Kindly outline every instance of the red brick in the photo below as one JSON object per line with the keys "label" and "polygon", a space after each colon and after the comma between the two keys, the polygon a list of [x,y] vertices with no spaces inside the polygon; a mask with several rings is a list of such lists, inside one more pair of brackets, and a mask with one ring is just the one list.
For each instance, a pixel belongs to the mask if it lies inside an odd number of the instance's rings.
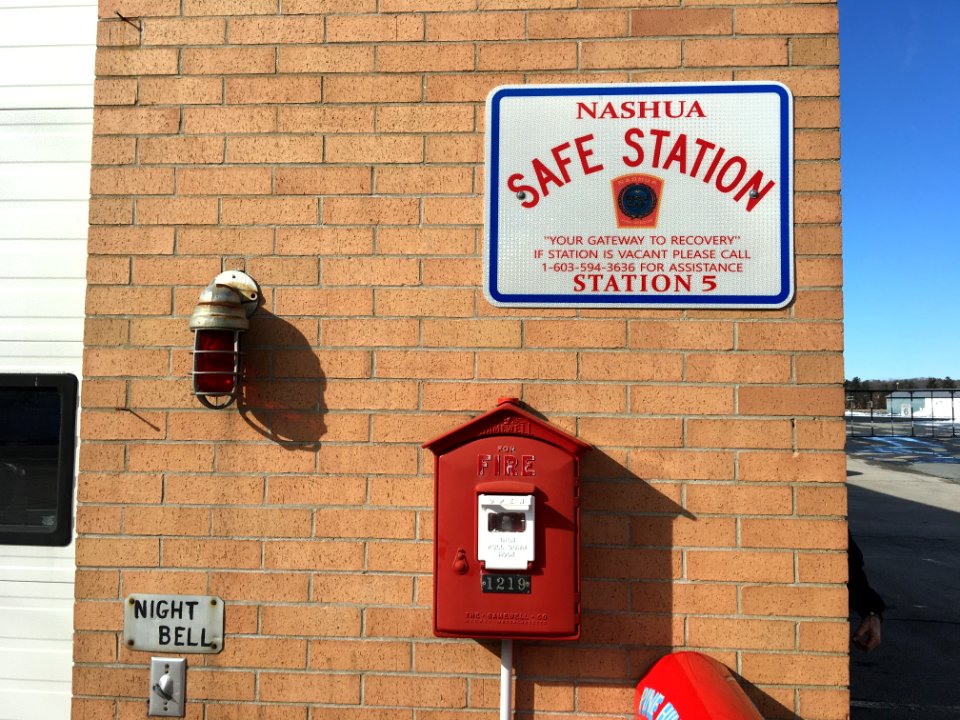
{"label": "red brick", "polygon": [[787,420],[708,420],[692,419],[687,421],[687,445],[691,447],[724,448],[789,448],[792,443],[791,423]]}
{"label": "red brick", "polygon": [[445,678],[429,678],[421,676],[383,676],[367,674],[364,685],[364,696],[366,704],[381,706],[398,706],[405,702],[404,698],[416,697],[419,705],[430,707],[462,708],[466,706],[466,679],[461,677]]}
{"label": "red brick", "polygon": [[371,228],[277,228],[277,253],[284,255],[349,255],[369,253],[373,248],[373,234]]}
{"label": "red brick", "polygon": [[416,447],[401,446],[340,445],[324,445],[318,452],[319,472],[333,474],[355,472],[359,473],[378,474],[391,473],[410,474],[416,472],[417,460]]}
{"label": "red brick", "polygon": [[684,64],[688,67],[764,66],[786,65],[788,58],[787,44],[785,39],[771,38],[733,38],[729,39],[715,39],[687,40],[684,44]]}
{"label": "red brick", "polygon": [[778,34],[785,35],[808,34],[836,34],[838,30],[838,11],[836,7],[821,6],[811,7],[740,8],[736,9],[736,33],[741,34]]}
{"label": "red brick", "polygon": [[637,320],[629,322],[629,347],[634,348],[667,349],[676,350],[684,349],[703,350],[728,350],[733,348],[733,324],[724,322],[656,321]]}
{"label": "red brick", "polygon": [[805,98],[795,99],[795,128],[837,128],[839,124],[839,99]]}
{"label": "red brick", "polygon": [[183,14],[191,16],[196,15],[256,15],[276,13],[278,9],[277,0],[183,0]]}
{"label": "red brick", "polygon": [[128,465],[130,470],[139,471],[162,471],[167,472],[190,471],[209,471],[213,469],[213,446],[200,444],[179,444],[166,443],[162,444],[140,444],[128,447]]}
{"label": "red brick", "polygon": [[837,386],[819,387],[764,386],[766,387],[744,387],[738,389],[738,413],[744,415],[817,415],[838,416],[843,413],[844,397],[843,388]]}
{"label": "red brick", "polygon": [[[252,700],[254,696],[254,687],[255,677],[253,672],[223,672],[215,669],[201,668],[195,668],[191,674],[190,696],[198,700]],[[136,711],[142,714],[142,702]],[[227,628],[226,633],[232,632]],[[234,615],[238,614],[235,608]]]}
{"label": "red brick", "polygon": [[192,225],[216,224],[218,220],[218,205],[215,198],[158,198],[146,197],[138,200],[137,207],[137,217],[138,223],[149,225],[187,224]]}
{"label": "red brick", "polygon": [[[647,517],[632,519],[630,533],[630,544],[636,546],[658,547],[668,544],[678,547],[732,547],[736,545],[736,522],[734,518],[707,517],[689,518],[668,518]],[[665,540],[669,537],[669,543]]]}
{"label": "red brick", "polygon": [[[796,164],[796,190],[801,191],[819,192],[840,190],[840,167],[838,162],[801,162]],[[828,151],[818,151],[825,155]]]}
{"label": "red brick", "polygon": [[228,104],[252,104],[259,105],[269,103],[313,103],[321,101],[321,78],[314,76],[295,75],[252,77],[228,77],[225,82],[226,88],[226,100]]}
{"label": "red brick", "polygon": [[843,688],[820,689],[816,688],[801,688],[798,693],[799,697],[799,706],[798,711],[802,712],[804,717],[814,720],[845,720],[849,717],[850,697],[850,690]]}
{"label": "red brick", "polygon": [[423,40],[424,31],[424,19],[422,15],[389,14],[368,16],[333,16],[328,19],[328,43],[355,42],[375,43]]}
{"label": "red brick", "polygon": [[281,73],[349,73],[368,72],[373,70],[374,58],[374,47],[341,45],[319,46],[304,46],[280,47],[279,52],[278,68]]}
{"label": "red brick", "polygon": [[574,68],[577,62],[577,45],[571,42],[563,43],[558,42],[514,43],[505,42],[479,46],[477,69],[482,71],[501,70],[520,71],[524,70]]}
{"label": "red brick", "polygon": [[243,568],[252,569],[260,567],[261,543],[257,541],[245,540],[233,540],[193,539],[183,540],[166,537],[164,540],[162,552],[164,565],[185,568]]}
{"label": "red brick", "polygon": [[324,86],[324,101],[330,103],[397,102],[416,102],[421,99],[423,82],[421,77],[416,75],[395,75],[388,76],[378,75],[354,76],[332,76],[325,79]]}
{"label": "red brick", "polygon": [[468,352],[418,351],[393,351],[381,350],[376,353],[376,377],[397,378],[419,377],[425,379],[465,379],[473,377],[474,355]]}
{"label": "red brick", "polygon": [[[356,570],[362,568],[363,558],[363,543],[349,541],[278,541],[265,543],[263,566],[267,569],[306,570],[322,571],[329,570]],[[288,634],[302,634],[292,630]]]}
{"label": "red brick", "polygon": [[510,397],[520,396],[521,386],[518,382],[493,383],[485,382],[451,383],[446,382],[424,383],[423,390],[422,410],[445,410],[462,411],[473,410],[477,411],[489,409],[490,399],[503,396]]}
{"label": "red brick", "polygon": [[528,379],[547,380],[573,379],[576,375],[576,355],[572,353],[543,351],[533,352],[478,352],[477,367],[478,378],[495,379]]}
{"label": "red brick", "polygon": [[319,16],[295,16],[276,17],[239,17],[231,19],[229,31],[229,42],[233,44],[320,43],[324,42],[324,18]]}
{"label": "red brick", "polygon": [[623,348],[626,344],[626,323],[622,321],[581,320],[528,320],[524,322],[524,332],[525,346],[530,347],[555,348]]}
{"label": "red brick", "polygon": [[[531,383],[524,385],[523,394],[526,403],[544,412],[578,412],[589,406],[593,413],[623,413],[626,409],[626,398],[625,389],[618,385],[594,384],[583,384]],[[664,422],[661,433],[652,433],[644,421],[638,421],[634,428],[649,438],[659,437],[670,444],[679,437],[679,428],[668,421]],[[597,418],[595,423],[603,423],[601,419]]]}
{"label": "red brick", "polygon": [[188,45],[221,44],[225,37],[225,18],[195,19],[163,18],[165,19],[144,19],[143,24],[143,41],[145,45],[170,45],[177,46]]}
{"label": "red brick", "polygon": [[734,408],[732,388],[725,387],[686,385],[661,385],[631,386],[630,391],[630,400],[631,412],[637,414],[702,415],[731,414]]}
{"label": "red brick", "polygon": [[666,549],[660,550],[629,548],[609,548],[583,548],[582,553],[584,565],[592,569],[590,577],[644,579],[667,578],[677,578],[681,576],[681,557],[679,552],[672,552]]}
{"label": "red brick", "polygon": [[[224,159],[224,139],[216,137],[184,136],[176,137],[155,137],[139,138],[138,143],[139,162],[146,164],[184,164],[207,163],[222,163]],[[167,224],[177,224],[174,220]]]}
{"label": "red brick", "polygon": [[[523,75],[511,73],[474,73],[431,75],[426,76],[426,96],[429,102],[478,102],[483,101],[489,92],[497,85],[522,83]],[[463,32],[471,33],[471,28],[479,27],[469,23],[465,23],[460,26]]]}
{"label": "red brick", "polygon": [[663,450],[651,451],[644,450],[631,452],[629,459],[629,469],[644,479],[663,479],[680,480],[687,479],[706,480],[710,479],[717,480],[732,479],[734,472],[733,454],[728,452],[712,452],[681,450]]}
{"label": "red brick", "polygon": [[96,55],[96,73],[98,77],[109,76],[156,75],[167,75],[178,74],[178,50],[171,48],[155,48],[145,49],[137,47],[128,48],[100,48]]}
{"label": "red brick", "polygon": [[796,98],[810,96],[823,97],[828,96],[836,98],[839,94],[839,74],[836,68],[815,68],[809,69],[785,68],[742,69],[737,72],[737,80],[774,80],[784,83],[789,87]]}
{"label": "red brick", "polygon": [[791,582],[794,578],[794,565],[793,554],[789,552],[766,552],[731,550],[691,550],[686,552],[686,576],[689,580],[732,582]]}
{"label": "red brick", "polygon": [[656,381],[678,381],[682,378],[683,368],[683,357],[678,353],[642,353],[632,352],[628,353],[608,352],[582,352],[580,363],[580,375],[583,380]]}
{"label": "red brick", "polygon": [[362,319],[349,321],[329,320],[322,321],[321,331],[324,343],[331,346],[411,346],[416,344],[417,332],[417,325],[415,321],[404,319]]}
{"label": "red brick", "polygon": [[323,223],[336,225],[367,224],[415,224],[419,218],[419,206],[416,198],[329,198],[323,204]]}
{"label": "red brick", "polygon": [[112,567],[120,564],[125,567],[154,567],[159,565],[160,557],[159,539],[119,538],[98,538],[82,537],[77,539],[76,552],[77,566],[101,566]]}
{"label": "red brick", "polygon": [[119,376],[138,375],[142,373],[148,375],[166,375],[169,363],[169,355],[167,351],[161,350],[115,349],[87,349],[84,353],[84,375]]}
{"label": "red brick", "polygon": [[786,515],[792,513],[793,503],[792,492],[789,487],[770,487],[762,485],[740,484],[736,485],[722,484],[688,484],[686,488],[686,507],[695,514],[775,515]]}
{"label": "red brick", "polygon": [[94,111],[95,132],[99,135],[126,134],[173,134],[178,132],[180,120],[180,111],[176,108],[99,108]]}
{"label": "red brick", "polygon": [[845,587],[787,586],[762,585],[743,587],[742,592],[743,614],[771,616],[824,617],[842,618],[847,616],[847,591]]}
{"label": "red brick", "polygon": [[214,484],[205,482],[205,476],[183,475],[168,475],[165,481],[165,499],[169,502],[180,504],[214,505],[233,504],[259,504],[264,498],[264,482],[261,478],[245,476],[234,476],[218,473],[218,482]]}
{"label": "red brick", "polygon": [[791,375],[790,356],[785,354],[736,353],[712,354],[688,354],[686,362],[685,379],[692,382],[728,382],[741,384],[785,382],[789,380]]}
{"label": "red brick", "polygon": [[281,167],[276,169],[276,192],[283,194],[305,194],[312,195],[335,194],[368,194],[371,188],[370,169],[362,167],[334,167],[330,166],[308,167],[298,166],[296,167]]}
{"label": "red brick", "polygon": [[582,44],[582,66],[587,69],[632,68],[639,65],[645,67],[678,67],[681,63],[681,46],[679,41],[671,40],[628,40],[615,42],[607,41],[587,41]]}
{"label": "red brick", "polygon": [[157,413],[133,413],[123,412],[113,409],[99,412],[88,411],[84,412],[80,438],[87,439],[116,440],[150,440],[163,439],[165,434],[163,417]]}
{"label": "red brick", "polygon": [[356,636],[360,630],[360,613],[358,608],[311,606],[269,606],[262,609],[263,633],[273,635],[305,635],[343,637]]}
{"label": "red brick", "polygon": [[795,626],[793,622],[731,618],[698,618],[694,617],[687,620],[687,641],[690,645],[702,647],[728,647],[747,650],[751,649],[762,650],[793,650],[795,640]]}
{"label": "red brick", "polygon": [[631,20],[632,34],[642,36],[712,35],[725,35],[733,32],[733,12],[725,7],[715,9],[644,9],[632,11]]}
{"label": "red brick", "polygon": [[475,7],[474,3],[469,0],[382,0],[379,6],[381,12],[411,12],[415,11],[422,12],[455,11],[459,11]]}
{"label": "red brick", "polygon": [[438,228],[380,227],[378,231],[378,247],[380,252],[392,254],[419,253],[427,255],[440,253],[471,254],[475,246],[475,231],[471,228]]}
{"label": "red brick", "polygon": [[522,40],[525,32],[524,23],[524,14],[517,12],[482,12],[480,13],[453,13],[431,14],[427,16],[426,39],[436,41],[499,40]]}
{"label": "red brick", "polygon": [[785,351],[796,350],[819,351],[841,350],[843,342],[843,326],[837,323],[777,323],[741,323],[738,329],[738,348],[749,350],[776,350]]}
{"label": "red brick", "polygon": [[177,192],[181,195],[238,195],[269,194],[271,190],[271,174],[269,168],[232,167],[196,167],[192,168],[177,168]]}
{"label": "red brick", "polygon": [[178,77],[176,78],[144,78],[140,80],[139,98],[141,104],[147,105],[219,104],[222,100],[222,82],[219,78],[209,77]]}
{"label": "red brick", "polygon": [[755,453],[741,453],[738,460],[741,481],[818,482],[842,482],[846,477],[845,455],[839,452],[759,452]]}
{"label": "red brick", "polygon": [[94,94],[94,106],[115,105],[131,105],[136,102],[137,94],[137,79],[95,79]]}
{"label": "red brick", "polygon": [[130,198],[108,199],[97,197],[92,197],[89,204],[89,220],[91,225],[103,224],[126,225],[133,223],[133,202]]}
{"label": "red brick", "polygon": [[483,147],[482,136],[478,134],[444,134],[442,135],[428,135],[426,145],[426,160],[431,163],[442,162],[477,163],[483,160]]}
{"label": "red brick", "polygon": [[341,136],[330,137],[328,141],[326,158],[327,162],[366,163],[414,163],[423,161],[422,141],[419,137],[381,134],[367,137]]}
{"label": "red brick", "polygon": [[383,288],[377,292],[377,314],[383,316],[446,317],[470,317],[474,315],[475,307],[475,294],[472,289],[420,288]]}
{"label": "red brick", "polygon": [[131,137],[105,137],[95,133],[92,146],[92,163],[103,165],[123,165],[132,163],[136,155],[136,139]]}
{"label": "red brick", "polygon": [[849,645],[850,626],[848,622],[802,622],[799,626],[799,648],[806,651],[839,653],[848,651]]}
{"label": "red brick", "polygon": [[227,139],[227,157],[230,162],[241,163],[315,163],[323,159],[324,147],[324,137],[293,135],[274,135],[272,136],[257,136],[231,137]]}
{"label": "red brick", "polygon": [[316,198],[292,196],[273,196],[265,198],[226,198],[221,201],[221,219],[224,224],[245,225],[280,224],[293,225],[301,224],[308,225],[316,224],[318,217],[318,202]]}
{"label": "red brick", "polygon": [[849,662],[846,654],[836,656],[788,654],[743,653],[741,671],[745,677],[756,683],[799,684],[803,685],[816,684],[846,686],[849,682]]}
{"label": "red brick", "polygon": [[410,670],[411,656],[409,644],[404,642],[388,642],[368,640],[359,641],[343,640],[325,640],[311,643],[310,653],[311,661],[311,669],[340,671],[349,670],[392,672],[406,672]]}
{"label": "red brick", "polygon": [[589,437],[591,442],[598,445],[631,447],[639,443],[646,447],[682,447],[682,424],[680,420],[673,421],[662,419],[584,418],[581,421],[581,430],[584,437]]}
{"label": "red brick", "polygon": [[792,65],[837,65],[839,61],[839,49],[838,38],[834,37],[802,38],[792,38],[791,45]]}
{"label": "red brick", "polygon": [[812,449],[839,450],[843,449],[845,444],[845,424],[841,419],[836,420],[800,420],[796,422],[797,441],[799,446]]}
{"label": "red brick", "polygon": [[845,523],[835,520],[803,520],[791,518],[763,519],[750,518],[741,520],[741,544],[745,547],[834,550],[843,548],[847,531]]}
{"label": "red brick", "polygon": [[188,107],[183,109],[183,125],[185,133],[269,132],[277,129],[277,109],[270,107]]}
{"label": "red brick", "polygon": [[627,35],[628,13],[621,11],[604,11],[532,12],[528,14],[527,29],[529,39],[538,39],[589,38],[596,37],[605,38],[622,37]]}
{"label": "red brick", "polygon": [[433,72],[442,71],[446,72],[472,70],[475,64],[475,51],[473,45],[461,44],[438,44],[421,42],[413,45],[382,45],[378,47],[376,69],[381,72],[392,73],[421,72],[429,71]]}

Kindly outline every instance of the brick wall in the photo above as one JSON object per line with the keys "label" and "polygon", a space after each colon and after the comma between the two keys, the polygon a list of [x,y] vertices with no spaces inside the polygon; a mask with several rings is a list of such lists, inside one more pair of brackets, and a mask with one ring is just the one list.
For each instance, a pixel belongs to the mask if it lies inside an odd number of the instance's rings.
{"label": "brick wall", "polygon": [[[702,649],[740,673],[768,718],[847,718],[847,646],[843,429],[837,13],[834,3],[712,0],[363,0],[120,0],[100,7],[78,523],[74,718],[143,718],[149,655],[122,648],[122,598],[131,593],[219,594],[227,602],[227,637],[222,654],[190,657],[188,717],[197,720],[485,720],[497,716],[498,644],[434,639],[431,632],[432,457],[419,445],[515,394],[559,426],[597,446],[583,468],[584,631],[578,644],[523,643],[518,649],[517,708],[529,717],[629,716],[634,685],[655,659],[674,648]],[[480,293],[484,100],[489,89],[503,83],[705,81],[779,79],[795,93],[797,300],[783,311],[517,310],[492,308]],[[260,282],[266,299],[247,336],[247,381],[239,409],[207,411],[190,395],[190,315],[202,287],[223,268],[243,268]],[[114,16],[115,9],[142,22],[142,34]]]}

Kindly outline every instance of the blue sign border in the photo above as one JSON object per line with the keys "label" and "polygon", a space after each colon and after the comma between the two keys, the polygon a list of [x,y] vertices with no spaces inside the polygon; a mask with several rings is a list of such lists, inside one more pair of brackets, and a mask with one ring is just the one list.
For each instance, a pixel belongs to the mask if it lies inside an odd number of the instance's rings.
{"label": "blue sign border", "polygon": [[[488,97],[488,133],[486,179],[488,202],[485,238],[488,250],[488,263],[484,290],[491,302],[514,306],[555,306],[582,307],[610,305],[680,308],[684,307],[766,309],[781,309],[793,300],[795,289],[793,282],[793,228],[792,205],[793,188],[792,117],[792,94],[784,84],[773,82],[731,82],[716,84],[619,85],[535,86],[507,86],[493,89]],[[499,175],[500,101],[506,97],[595,96],[701,94],[741,94],[746,93],[774,93],[779,97],[780,119],[780,292],[774,295],[703,295],[685,296],[650,294],[619,295],[551,294],[508,294],[498,291],[499,232],[498,217],[500,196],[497,179]]]}

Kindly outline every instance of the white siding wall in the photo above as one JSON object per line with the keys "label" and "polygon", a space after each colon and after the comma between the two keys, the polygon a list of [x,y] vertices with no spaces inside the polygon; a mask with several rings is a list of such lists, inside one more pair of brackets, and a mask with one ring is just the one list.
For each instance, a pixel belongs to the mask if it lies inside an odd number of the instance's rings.
{"label": "white siding wall", "polygon": [[[0,330],[0,372],[71,372],[80,378],[83,328],[87,221],[91,147],[94,61],[97,9],[96,2],[0,0],[0,173]],[[74,545],[64,548],[52,548],[0,545],[0,720],[66,720],[70,713]]]}

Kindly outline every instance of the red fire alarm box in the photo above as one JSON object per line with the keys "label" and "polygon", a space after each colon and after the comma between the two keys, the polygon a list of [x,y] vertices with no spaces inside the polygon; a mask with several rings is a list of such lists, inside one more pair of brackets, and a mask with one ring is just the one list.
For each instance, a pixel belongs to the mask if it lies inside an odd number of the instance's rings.
{"label": "red fire alarm box", "polygon": [[515,398],[502,399],[496,408],[425,444],[435,455],[434,633],[441,637],[532,639],[576,639],[580,635],[579,525],[580,521],[579,456],[592,447],[522,409]]}

